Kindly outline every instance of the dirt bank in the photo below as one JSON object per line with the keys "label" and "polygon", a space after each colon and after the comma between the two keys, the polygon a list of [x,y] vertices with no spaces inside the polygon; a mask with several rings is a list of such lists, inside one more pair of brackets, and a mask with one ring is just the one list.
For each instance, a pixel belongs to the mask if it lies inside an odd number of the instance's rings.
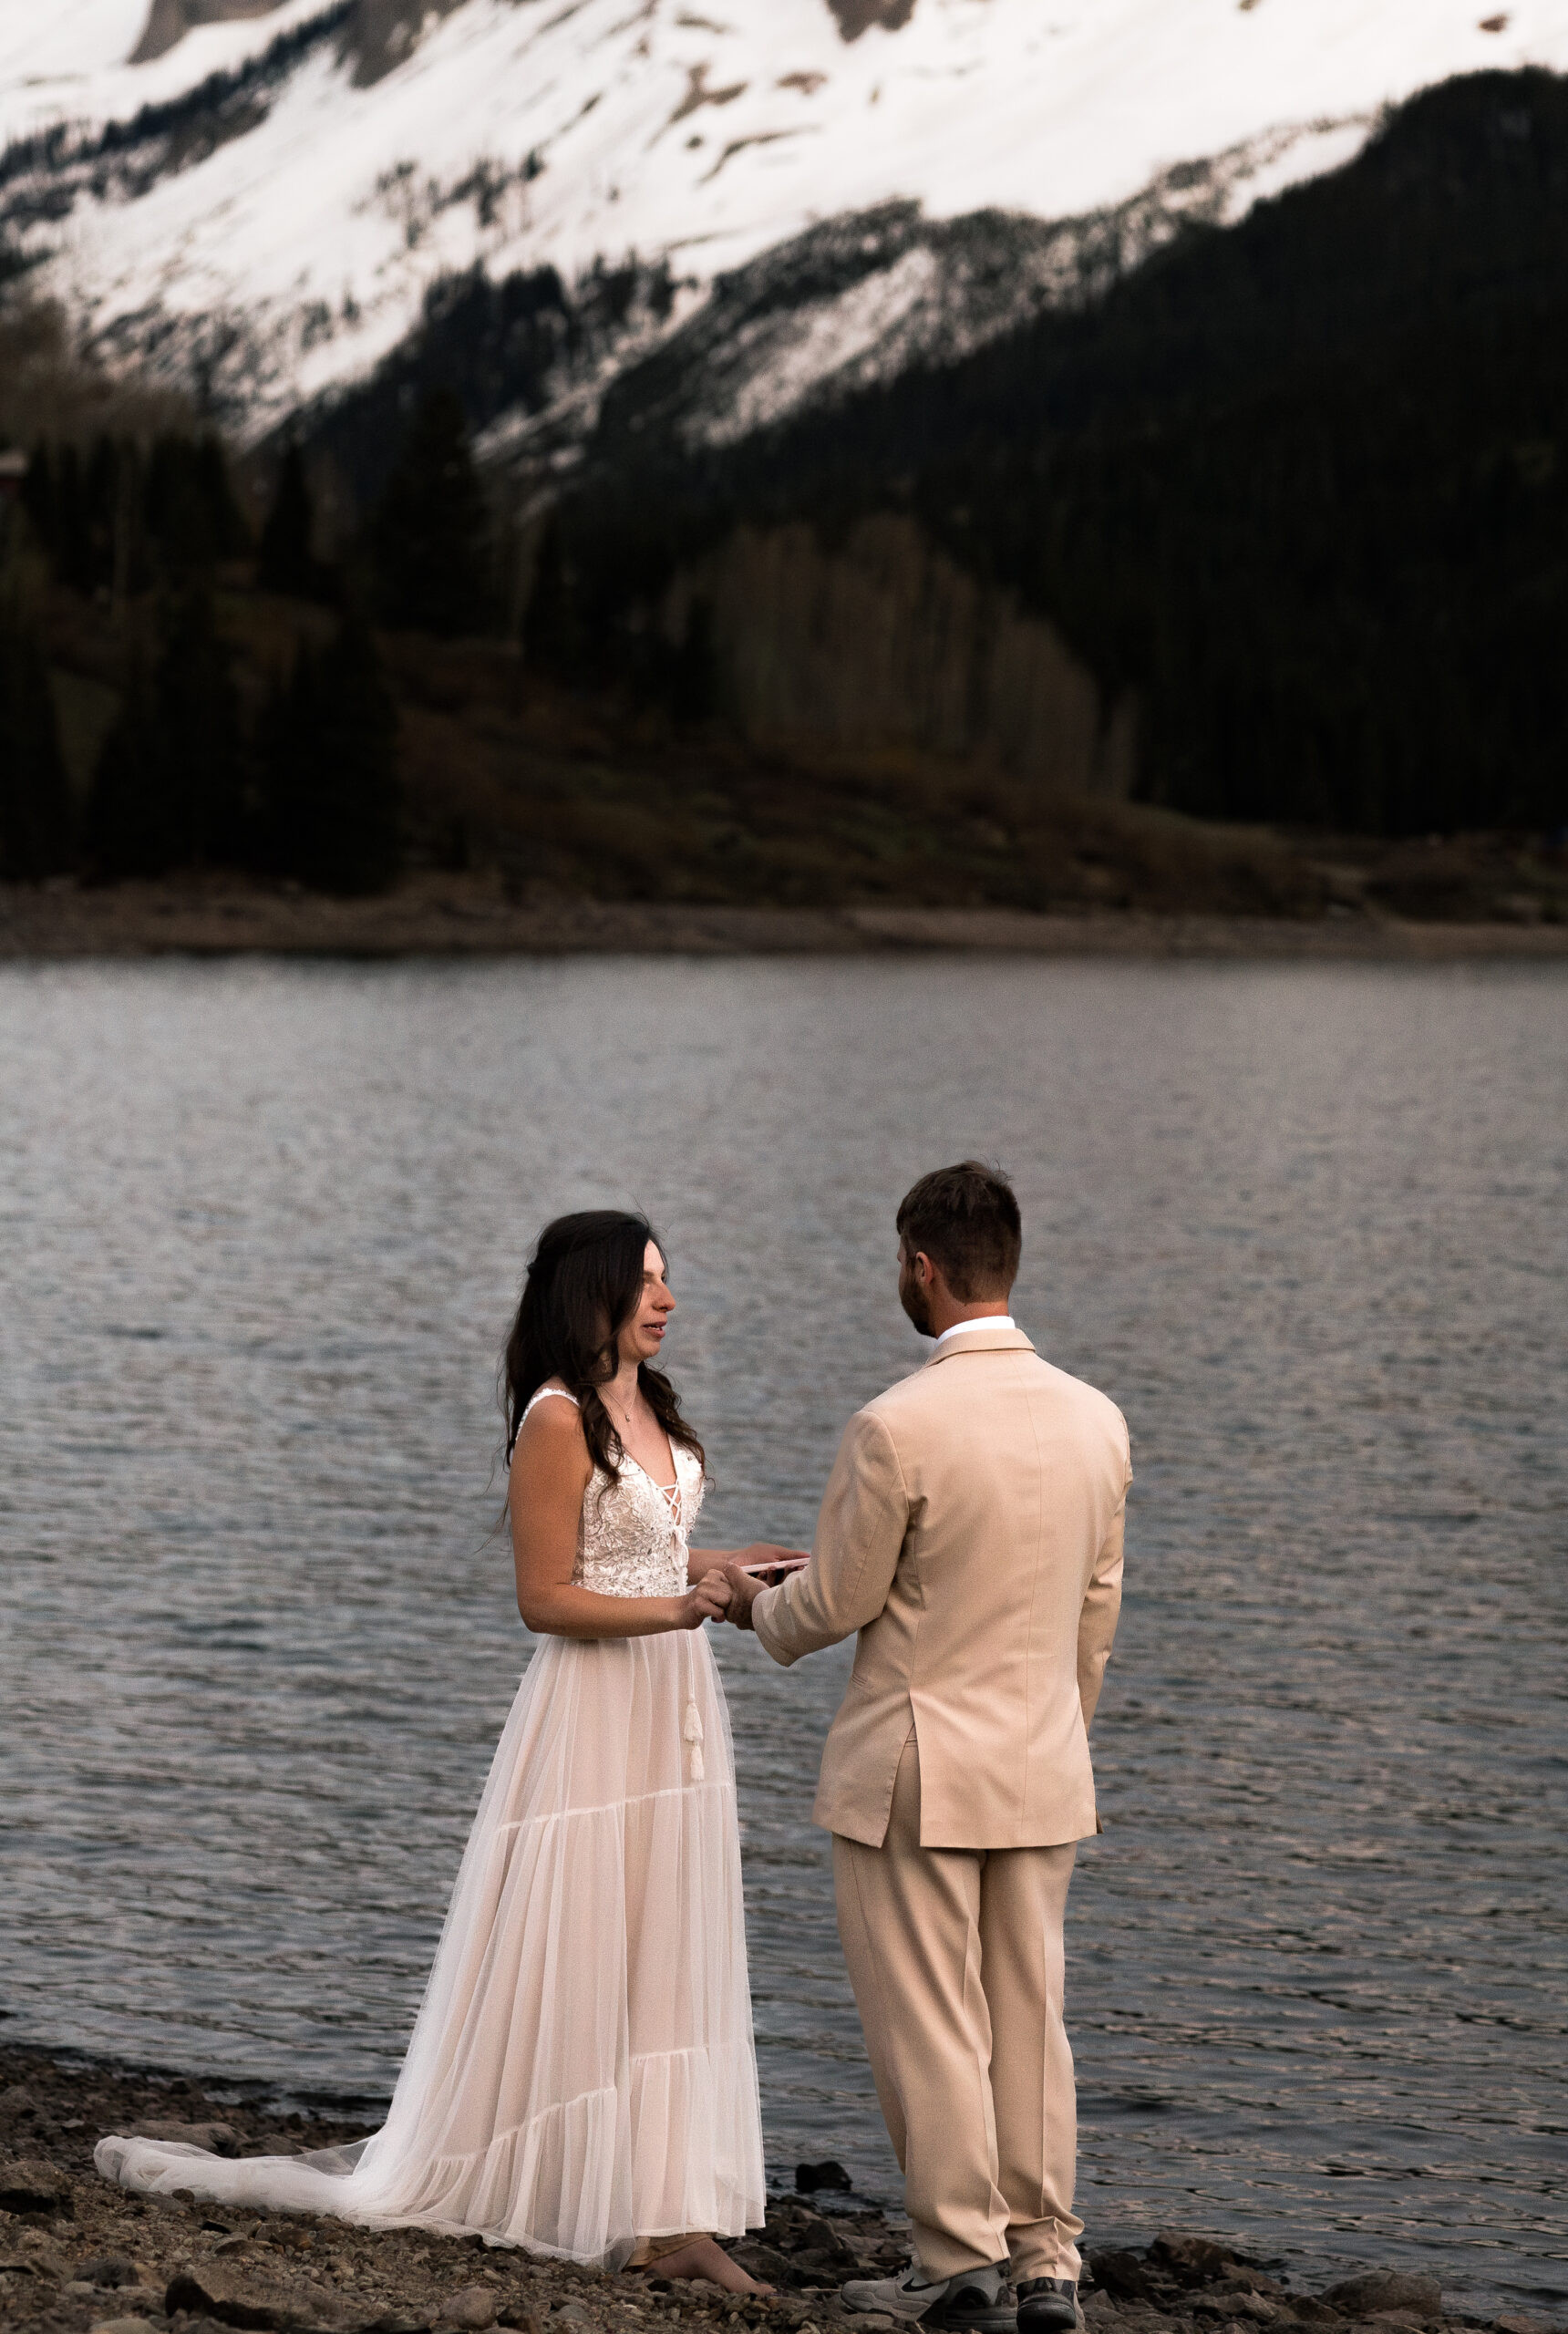
{"label": "dirt bank", "polygon": [[420,874],[382,897],[345,901],[215,876],[89,889],[68,883],[40,887],[0,886],[0,958],[39,959],[255,954],[374,959],[410,956],[549,955],[564,954],[837,955],[934,949],[1064,956],[1446,962],[1501,958],[1568,961],[1568,924],[1428,922],[1353,912],[1311,919],[1114,912],[1039,915],[1002,908],[858,906],[827,909],[562,901],[516,904],[491,875]]}

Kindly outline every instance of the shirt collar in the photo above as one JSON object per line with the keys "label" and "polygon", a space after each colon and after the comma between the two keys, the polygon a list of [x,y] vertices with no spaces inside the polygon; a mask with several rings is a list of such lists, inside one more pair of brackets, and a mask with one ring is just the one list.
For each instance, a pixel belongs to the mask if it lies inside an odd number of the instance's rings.
{"label": "shirt collar", "polygon": [[1012,1315],[987,1316],[954,1324],[934,1342],[934,1355],[947,1349],[953,1342],[969,1334],[985,1331],[1012,1330],[1016,1327]]}

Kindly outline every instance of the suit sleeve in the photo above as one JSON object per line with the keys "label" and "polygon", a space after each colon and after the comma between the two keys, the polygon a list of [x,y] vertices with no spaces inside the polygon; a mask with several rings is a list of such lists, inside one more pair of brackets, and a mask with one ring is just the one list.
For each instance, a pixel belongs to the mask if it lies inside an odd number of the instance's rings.
{"label": "suit sleeve", "polygon": [[1077,1653],[1078,1683],[1086,1733],[1092,1722],[1116,1631],[1121,1601],[1126,1495],[1132,1480],[1130,1464],[1124,1461],[1125,1475],[1122,1494],[1097,1555],[1080,1613]]}
{"label": "suit sleeve", "polygon": [[884,1608],[908,1528],[911,1503],[892,1438],[881,1419],[862,1410],[847,1427],[824,1494],[809,1565],[754,1600],[751,1617],[757,1635],[776,1662],[787,1667],[804,1655],[842,1640],[874,1620]]}

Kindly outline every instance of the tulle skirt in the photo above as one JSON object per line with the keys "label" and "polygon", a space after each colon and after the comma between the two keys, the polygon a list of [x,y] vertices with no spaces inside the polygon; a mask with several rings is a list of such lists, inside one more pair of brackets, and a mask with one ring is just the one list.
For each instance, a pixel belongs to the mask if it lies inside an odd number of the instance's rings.
{"label": "tulle skirt", "polygon": [[695,1631],[623,1640],[544,1640],[522,1681],[491,1767],[386,2125],[346,2149],[229,2161],[184,2144],[115,2136],[98,2144],[98,2170],[141,2193],[186,2189],[218,2204],[330,2213],[363,2225],[417,2225],[468,2233],[584,2264],[621,2267],[639,2239],[696,2230],[734,2236],[764,2219],[763,2161],[744,1932],[733,1759],[723,1690],[704,1634]]}

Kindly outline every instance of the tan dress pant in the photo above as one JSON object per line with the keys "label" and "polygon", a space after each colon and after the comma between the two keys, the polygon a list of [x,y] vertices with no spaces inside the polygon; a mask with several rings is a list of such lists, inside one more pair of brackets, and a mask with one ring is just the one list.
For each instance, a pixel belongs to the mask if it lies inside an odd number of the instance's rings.
{"label": "tan dress pant", "polygon": [[913,1731],[898,1767],[887,1837],[880,1849],[833,1835],[834,1876],[840,1933],[884,2118],[902,2171],[917,2256],[927,2273],[938,2277],[1010,2257],[1014,2279],[1078,2277],[1080,2221],[1072,2215],[1076,2164],[1076,2101],[1072,2055],[1064,2027],[1064,1918],[1076,1845],[977,1852],[920,1846],[920,1767]]}

